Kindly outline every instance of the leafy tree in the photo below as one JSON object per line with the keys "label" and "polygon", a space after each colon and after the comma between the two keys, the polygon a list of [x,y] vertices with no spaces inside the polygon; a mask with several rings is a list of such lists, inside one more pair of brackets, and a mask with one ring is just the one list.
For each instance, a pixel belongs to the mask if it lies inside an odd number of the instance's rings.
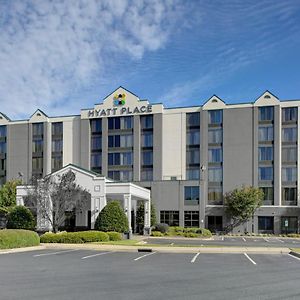
{"label": "leafy tree", "polygon": [[[144,208],[145,210],[144,202],[141,202],[137,209],[136,216],[136,224],[139,232],[141,232],[143,230],[144,226]],[[153,202],[151,202],[151,226],[152,226],[156,225],[157,221],[156,216],[156,210]]]}
{"label": "leafy tree", "polygon": [[105,232],[112,231],[119,232],[123,233],[128,231],[129,230],[128,225],[128,221],[127,217],[118,201],[111,201],[105,206],[99,214],[96,220],[95,225],[95,230],[103,231]]}
{"label": "leafy tree", "polygon": [[26,199],[25,205],[31,207],[37,207],[37,214],[40,219],[51,225],[54,232],[57,232],[59,228],[64,225],[66,217],[65,213],[68,212],[69,216],[75,216],[76,212],[82,210],[86,209],[88,200],[90,197],[89,193],[75,182],[76,178],[76,174],[70,170],[62,175],[48,176],[40,180],[33,181],[34,186],[33,190]]}
{"label": "leafy tree", "polygon": [[233,222],[228,229],[230,231],[235,227],[244,223],[250,219],[254,214],[257,208],[261,206],[263,201],[264,195],[263,191],[259,188],[243,186],[243,187],[239,189],[235,189],[225,195],[226,213],[232,218]]}
{"label": "leafy tree", "polygon": [[15,206],[9,213],[7,219],[7,228],[10,229],[20,229],[33,230],[35,227],[35,220],[33,215],[29,209],[23,206]]}
{"label": "leafy tree", "polygon": [[16,187],[21,184],[21,181],[19,180],[12,180],[8,181],[1,187],[0,192],[0,207],[5,208],[12,207],[16,205]]}

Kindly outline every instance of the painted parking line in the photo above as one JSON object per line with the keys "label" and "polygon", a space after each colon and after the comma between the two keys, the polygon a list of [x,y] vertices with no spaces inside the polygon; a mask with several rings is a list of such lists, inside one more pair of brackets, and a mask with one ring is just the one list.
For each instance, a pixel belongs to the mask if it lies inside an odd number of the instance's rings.
{"label": "painted parking line", "polygon": [[263,238],[264,241],[269,242],[271,241],[265,238]]}
{"label": "painted parking line", "polygon": [[300,258],[295,256],[291,254],[288,254],[289,256],[294,258],[295,259],[299,260],[300,262]]}
{"label": "painted parking line", "polygon": [[145,257],[156,254],[158,252],[151,252],[153,253],[149,253],[138,257],[133,260],[136,261],[137,261]]}
{"label": "painted parking line", "polygon": [[245,243],[246,241],[246,240],[243,236],[242,239]]}
{"label": "painted parking line", "polygon": [[200,252],[199,252],[192,258],[191,263],[194,263],[199,255],[200,255]]}
{"label": "painted parking line", "polygon": [[59,254],[71,252],[77,251],[80,249],[73,249],[71,250],[67,250],[55,252],[45,253],[33,255],[33,257],[49,256],[52,255],[59,255]]}
{"label": "painted parking line", "polygon": [[250,262],[254,264],[255,266],[256,264],[256,262],[251,258],[246,254],[248,253],[244,253],[244,254]]}
{"label": "painted parking line", "polygon": [[279,239],[280,238],[276,238],[279,242],[284,243],[284,241]]}
{"label": "painted parking line", "polygon": [[91,255],[86,256],[81,258],[82,259],[86,259],[94,257],[103,255],[111,253],[113,253],[113,251],[109,252],[103,252]]}

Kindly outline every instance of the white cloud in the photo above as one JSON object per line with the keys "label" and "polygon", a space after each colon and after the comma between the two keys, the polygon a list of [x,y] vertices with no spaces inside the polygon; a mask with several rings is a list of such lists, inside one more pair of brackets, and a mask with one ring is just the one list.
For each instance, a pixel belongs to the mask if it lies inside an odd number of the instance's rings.
{"label": "white cloud", "polygon": [[184,10],[180,2],[174,0],[158,1],[140,1],[113,0],[98,1],[94,0],[82,1],[78,0],[30,1],[15,0],[0,3],[0,55],[0,110],[13,118],[27,116],[37,108],[44,109],[46,113],[66,113],[65,107],[74,108],[79,114],[79,109],[87,104],[87,99],[80,103],[74,103],[69,97],[81,89],[87,88],[94,83],[96,78],[99,84],[109,80],[109,66],[117,55],[123,55],[129,59],[141,59],[146,51],[155,51],[165,46],[173,30],[177,28],[184,15]]}

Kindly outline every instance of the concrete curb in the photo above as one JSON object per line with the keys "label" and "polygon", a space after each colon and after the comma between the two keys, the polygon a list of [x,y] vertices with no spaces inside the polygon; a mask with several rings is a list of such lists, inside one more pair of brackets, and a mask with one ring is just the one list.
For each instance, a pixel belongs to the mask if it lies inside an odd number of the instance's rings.
{"label": "concrete curb", "polygon": [[[165,253],[216,253],[246,253],[269,254],[286,254],[290,253],[290,249],[282,247],[275,248],[267,247],[154,247],[148,246],[144,249],[150,249],[154,252]],[[144,247],[136,246],[112,245],[79,244],[59,244],[51,243],[42,245],[47,249],[68,249],[89,250],[125,252],[136,252]]]}
{"label": "concrete curb", "polygon": [[292,251],[290,251],[289,254],[294,256],[298,258],[300,258],[300,253]]}
{"label": "concrete curb", "polygon": [[15,253],[28,252],[30,251],[43,250],[47,248],[43,245],[39,245],[41,246],[26,247],[20,248],[8,249],[4,249],[0,250],[0,255],[3,254],[10,254]]}

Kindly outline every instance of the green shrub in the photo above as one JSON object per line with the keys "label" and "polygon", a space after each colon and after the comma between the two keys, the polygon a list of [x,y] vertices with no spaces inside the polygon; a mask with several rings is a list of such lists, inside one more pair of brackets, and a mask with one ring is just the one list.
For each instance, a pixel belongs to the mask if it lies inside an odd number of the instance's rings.
{"label": "green shrub", "polygon": [[199,237],[199,234],[192,232],[186,232],[185,234],[184,232],[184,237],[195,238]]}
{"label": "green shrub", "polygon": [[7,217],[7,228],[10,229],[20,229],[33,230],[35,227],[35,220],[30,210],[27,208],[23,206],[15,206],[9,213]]}
{"label": "green shrub", "polygon": [[204,237],[211,237],[212,235],[211,231],[207,229],[203,228],[198,228],[197,233]]}
{"label": "green shrub", "polygon": [[118,241],[122,240],[122,235],[118,232],[106,232],[109,238],[109,241]]}
{"label": "green shrub", "polygon": [[40,237],[41,242],[44,243],[78,243],[99,242],[104,242],[109,241],[109,236],[105,232],[93,231],[83,231],[81,232],[67,232],[53,233],[49,232],[44,234]]}
{"label": "green shrub", "polygon": [[38,234],[35,232],[26,230],[10,229],[3,229],[5,230],[0,230],[0,249],[4,249],[17,248],[24,247],[35,246],[39,245],[40,241]]}
{"label": "green shrub", "polygon": [[288,236],[286,237],[299,238],[300,236],[300,234],[294,233],[290,233],[286,235]]}
{"label": "green shrub", "polygon": [[123,233],[128,231],[128,220],[125,214],[118,201],[112,201],[107,204],[99,214],[96,220],[95,225],[95,229],[98,230],[106,232],[111,231],[113,231]]}
{"label": "green shrub", "polygon": [[164,223],[160,223],[156,225],[155,224],[154,231],[158,231],[162,233],[164,233],[168,232],[169,228],[169,225]]}
{"label": "green shrub", "polygon": [[165,235],[159,231],[152,231],[151,234],[151,236],[157,237],[161,237]]}

